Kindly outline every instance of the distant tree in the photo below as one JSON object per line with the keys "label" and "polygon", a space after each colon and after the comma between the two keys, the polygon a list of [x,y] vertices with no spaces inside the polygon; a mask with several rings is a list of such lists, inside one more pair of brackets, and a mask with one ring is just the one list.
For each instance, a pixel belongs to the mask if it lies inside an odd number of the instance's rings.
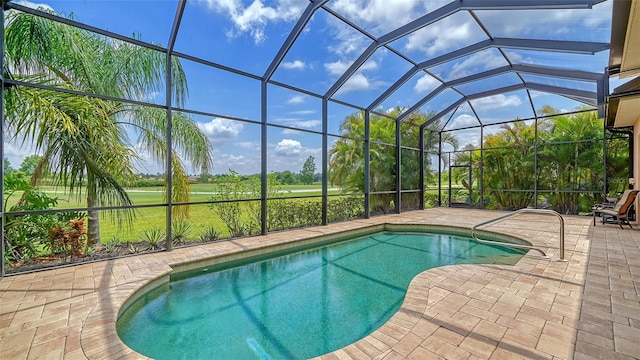
{"label": "distant tree", "polygon": [[316,170],[315,160],[313,156],[309,156],[305,162],[301,171],[299,177],[300,182],[304,184],[312,184],[314,179],[314,175]]}
{"label": "distant tree", "polygon": [[19,170],[24,172],[28,177],[32,176],[35,172],[39,163],[41,162],[42,157],[38,155],[30,155],[25,158],[22,162],[20,166]]}
{"label": "distant tree", "polygon": [[280,184],[289,185],[294,184],[296,181],[296,175],[292,172],[288,170],[284,170],[286,171],[276,173],[276,179]]}
{"label": "distant tree", "polygon": [[211,177],[211,175],[207,173],[203,173],[198,176],[198,182],[201,183],[208,183]]}
{"label": "distant tree", "polygon": [[9,160],[5,155],[3,158],[3,171],[5,175],[11,173],[15,171],[15,169],[13,169]]}

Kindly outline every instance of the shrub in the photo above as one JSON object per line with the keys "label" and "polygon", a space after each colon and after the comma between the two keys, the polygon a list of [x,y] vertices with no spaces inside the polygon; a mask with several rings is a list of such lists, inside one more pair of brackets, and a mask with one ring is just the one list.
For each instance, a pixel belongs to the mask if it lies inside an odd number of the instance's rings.
{"label": "shrub", "polygon": [[[79,221],[85,218],[86,214],[82,212],[67,212],[63,213],[41,214],[32,214],[16,216],[6,216],[4,226],[5,262],[16,262],[25,261],[32,257],[37,256],[43,248],[49,250],[53,253],[65,253],[69,251],[78,254],[82,254],[82,247],[77,248],[80,238],[64,239],[64,236],[80,236],[81,229],[73,227],[83,225],[85,220],[75,225],[70,221]],[[26,179],[15,174],[6,174],[4,180],[4,212],[12,212],[34,210],[52,210],[57,204],[58,198],[53,198],[29,185]],[[6,208],[9,198],[19,193],[23,194],[20,200],[10,208]],[[53,230],[53,238],[50,236]]]}
{"label": "shrub", "polygon": [[4,261],[10,263],[24,261],[38,255],[38,249],[41,244],[46,247],[50,245],[49,236],[49,230],[60,225],[55,219],[55,217],[50,215],[26,215],[22,216],[8,216],[5,220],[4,235],[5,249],[5,256]]}
{"label": "shrub", "polygon": [[113,236],[110,240],[104,243],[104,245],[106,252],[110,253],[114,251],[122,242],[121,239],[116,236]]}
{"label": "shrub", "polygon": [[57,225],[49,231],[50,245],[54,253],[63,253],[66,260],[66,258],[68,253],[73,256],[74,255],[79,257],[83,255],[85,246],[86,236],[85,219],[73,219],[69,221],[68,226],[64,227]]}
{"label": "shrub", "polygon": [[[268,228],[271,230],[280,230],[313,225],[317,225],[321,224],[322,216],[322,199],[304,200],[302,199],[298,200],[274,200],[269,202],[268,215]],[[338,197],[329,200],[327,205],[328,211],[328,222],[332,222],[343,221],[356,218],[361,218],[364,213],[364,204],[362,198],[354,197]]]}
{"label": "shrub", "polygon": [[165,181],[163,180],[151,179],[138,179],[132,182],[131,182],[130,186],[135,187],[164,187],[165,185]]}
{"label": "shrub", "polygon": [[328,222],[344,221],[362,217],[364,213],[364,203],[363,198],[355,197],[339,197],[335,198],[329,199],[327,207],[328,207]]}
{"label": "shrub", "polygon": [[[165,237],[165,233],[160,229],[156,227],[144,231],[143,239],[149,244],[149,250],[155,250],[159,248],[161,242]],[[137,252],[139,251],[138,247],[132,247],[130,244],[130,253],[131,252]],[[133,249],[137,251],[131,251]]]}
{"label": "shrub", "polygon": [[191,229],[191,225],[186,221],[177,221],[172,224],[172,240],[174,245],[180,245],[185,243],[189,234]]}
{"label": "shrub", "polygon": [[199,235],[198,239],[202,242],[206,242],[215,241],[219,239],[220,237],[220,233],[215,227],[211,226],[208,226],[204,231],[204,232]]}
{"label": "shrub", "polygon": [[434,193],[426,193],[425,192],[424,197],[425,208],[430,208],[439,206],[438,205],[438,194]]}
{"label": "shrub", "polygon": [[[226,174],[215,179],[218,189],[218,193],[210,199],[218,203],[209,206],[225,224],[231,237],[247,235],[258,233],[261,227],[261,212],[260,201],[246,201],[261,198],[261,191],[259,178],[255,176],[246,178],[241,176],[232,169]],[[268,185],[267,228],[271,230],[280,230],[321,224],[322,218],[322,200],[318,198],[310,199],[282,199],[284,191],[274,174],[270,174],[268,178]],[[328,222],[348,220],[362,217],[364,210],[363,198],[345,196],[333,198],[328,201]],[[201,242],[205,234],[200,235]]]}
{"label": "shrub", "polygon": [[128,249],[129,253],[136,253],[140,252],[140,248],[139,245],[133,243],[129,243]]}
{"label": "shrub", "polygon": [[[220,218],[225,224],[231,237],[235,237],[259,233],[261,228],[261,214],[260,203],[257,201],[245,201],[258,198],[262,195],[261,194],[260,180],[257,176],[245,177],[230,169],[226,174],[216,179],[215,182],[218,188],[217,193],[210,199],[217,202],[209,206]],[[274,176],[269,176],[269,189],[272,195],[276,194],[280,191]]]}
{"label": "shrub", "polygon": [[280,230],[312,225],[320,225],[322,216],[322,204],[320,200],[271,200],[268,205],[268,228],[271,230]]}

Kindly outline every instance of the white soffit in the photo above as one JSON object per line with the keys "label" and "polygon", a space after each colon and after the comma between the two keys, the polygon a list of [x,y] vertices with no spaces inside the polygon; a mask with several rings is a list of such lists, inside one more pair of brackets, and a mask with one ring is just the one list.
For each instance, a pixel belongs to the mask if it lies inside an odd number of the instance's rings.
{"label": "white soffit", "polygon": [[615,121],[615,127],[622,127],[633,126],[637,119],[640,118],[640,96],[632,97],[621,99],[619,103]]}
{"label": "white soffit", "polygon": [[621,72],[620,77],[626,77],[640,75],[640,1],[636,0],[632,0],[631,4],[624,48],[620,71]]}

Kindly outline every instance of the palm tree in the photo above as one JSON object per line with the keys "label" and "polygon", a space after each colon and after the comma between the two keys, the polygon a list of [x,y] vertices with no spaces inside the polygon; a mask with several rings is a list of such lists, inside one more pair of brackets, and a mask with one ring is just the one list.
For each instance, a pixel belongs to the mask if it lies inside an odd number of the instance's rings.
{"label": "palm tree", "polygon": [[[529,125],[523,122],[517,122],[501,125],[502,130],[494,134],[484,137],[483,177],[484,187],[489,191],[495,203],[488,206],[504,209],[518,209],[529,206],[534,194],[534,162],[535,154],[533,146],[535,137],[535,124]],[[479,171],[481,166],[477,165],[473,167]],[[475,178],[479,178],[478,172]]]}
{"label": "palm tree", "polygon": [[[598,119],[595,111],[568,115],[558,115],[545,120],[550,131],[543,133],[541,139],[548,144],[539,149],[539,160],[541,167],[539,182],[545,189],[565,191],[587,190],[588,191],[601,189],[603,184],[602,174],[604,165],[602,161],[603,151],[602,141],[592,141],[602,136],[603,123],[601,119]],[[569,192],[559,192],[549,195],[550,202],[556,211],[569,214],[577,214],[580,210],[580,198],[585,195]],[[583,200],[583,209],[592,205],[593,199]]]}
{"label": "palm tree", "polygon": [[[189,192],[186,171],[179,154],[200,171],[207,172],[211,165],[212,151],[209,141],[188,115],[177,112],[172,115],[173,149],[166,149],[166,110],[114,100],[108,100],[27,86],[12,86],[5,91],[5,121],[8,138],[26,144],[32,144],[42,157],[31,180],[34,186],[45,176],[51,177],[52,181],[78,197],[85,196],[88,208],[100,206],[125,206],[133,204],[124,188],[124,184],[135,177],[138,156],[128,137],[130,133],[138,135],[138,147],[149,153],[157,161],[163,165],[167,156],[171,156],[173,201],[188,201]],[[5,77],[40,85],[109,96],[118,99],[145,100],[151,94],[163,91],[166,68],[166,54],[120,41],[106,38],[90,32],[26,13],[9,11],[5,20]],[[172,95],[174,103],[181,106],[188,92],[184,73],[178,59],[172,61]],[[98,212],[91,209],[88,213],[88,245],[100,244]],[[126,208],[116,212],[118,220],[131,219],[132,212]],[[180,207],[175,216],[187,216],[186,207]]]}
{"label": "palm tree", "polygon": [[[364,139],[364,111],[346,116],[339,129],[344,137],[336,141],[329,152],[329,179],[332,184],[340,185],[344,190],[364,192],[364,142],[359,139]],[[395,134],[396,121],[371,113],[370,120],[370,192],[395,190],[396,163],[395,154],[395,146],[389,146],[396,143]],[[401,144],[407,146],[417,148],[419,143],[420,126],[430,119],[431,115],[416,112],[405,118],[400,124]],[[419,153],[408,150],[413,156],[403,156],[401,168],[403,188],[416,188],[419,184],[417,175],[419,167]],[[372,201],[372,207],[387,212],[394,198],[394,194],[378,194]],[[426,130],[424,151],[432,152],[436,149],[438,142],[437,132]],[[397,107],[387,112],[392,117],[396,117],[403,113],[404,108]],[[457,148],[457,139],[453,136],[446,136],[443,140]]]}
{"label": "palm tree", "polygon": [[345,118],[340,125],[340,132],[344,137],[337,140],[329,151],[329,180],[331,184],[339,185],[346,191],[364,191],[364,112],[361,111],[350,115]]}

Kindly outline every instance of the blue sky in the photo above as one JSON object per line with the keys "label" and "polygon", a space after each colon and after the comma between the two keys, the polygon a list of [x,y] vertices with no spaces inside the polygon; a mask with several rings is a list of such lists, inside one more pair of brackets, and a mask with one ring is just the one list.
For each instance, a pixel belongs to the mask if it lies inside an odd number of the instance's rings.
{"label": "blue sky", "polygon": [[[307,4],[307,0],[188,0],[175,46],[175,50],[261,77]],[[271,79],[323,95],[373,40],[346,24],[322,8],[315,14]],[[496,49],[488,49],[428,69],[428,73],[420,71],[381,104],[382,109],[411,106],[439,86],[441,80],[446,81],[507,65],[505,55],[514,63],[551,66],[602,73],[608,61],[608,50],[592,56],[509,49],[503,55]],[[474,11],[493,37],[609,42],[612,1],[605,1],[590,10]],[[73,13],[75,20],[127,36],[137,34],[141,39],[166,46],[178,0],[80,0],[50,1],[44,0],[38,3],[16,2],[33,6],[41,5],[66,15]],[[256,121],[260,121],[260,81],[188,61],[182,60],[191,92],[185,108]],[[219,117],[193,116],[214,145],[214,173],[226,172],[229,167],[241,173],[256,173],[260,171],[260,126]],[[485,39],[487,36],[469,12],[463,11],[392,42],[390,48],[418,63]],[[373,36],[380,36],[445,4],[447,0],[330,0],[326,6]],[[413,66],[399,55],[380,47],[334,95],[335,99],[365,107]],[[318,98],[273,85],[268,85],[268,122],[304,130],[321,131],[321,102]],[[270,127],[268,131],[268,171],[290,170],[298,173],[307,156],[314,156],[319,167],[321,160],[321,136],[294,130]],[[447,130],[478,124],[478,118],[487,123],[534,116],[526,92],[522,90],[471,101],[475,114],[468,105],[461,106],[448,123]],[[467,94],[522,82],[515,74],[510,73],[458,87],[458,91]],[[560,109],[570,110],[581,104],[563,97],[532,90],[531,95],[536,109],[548,104]],[[445,90],[419,109],[424,112],[440,112],[463,95],[452,90]],[[329,133],[337,134],[341,119],[358,110],[329,102]],[[595,85],[533,75],[525,80],[543,84],[595,90]],[[28,149],[9,143],[4,147],[14,167],[28,154]],[[460,131],[461,144],[479,144],[479,131]],[[140,165],[141,172],[162,172],[162,166],[144,160]],[[148,94],[148,98],[159,103],[164,102],[163,94]]]}

